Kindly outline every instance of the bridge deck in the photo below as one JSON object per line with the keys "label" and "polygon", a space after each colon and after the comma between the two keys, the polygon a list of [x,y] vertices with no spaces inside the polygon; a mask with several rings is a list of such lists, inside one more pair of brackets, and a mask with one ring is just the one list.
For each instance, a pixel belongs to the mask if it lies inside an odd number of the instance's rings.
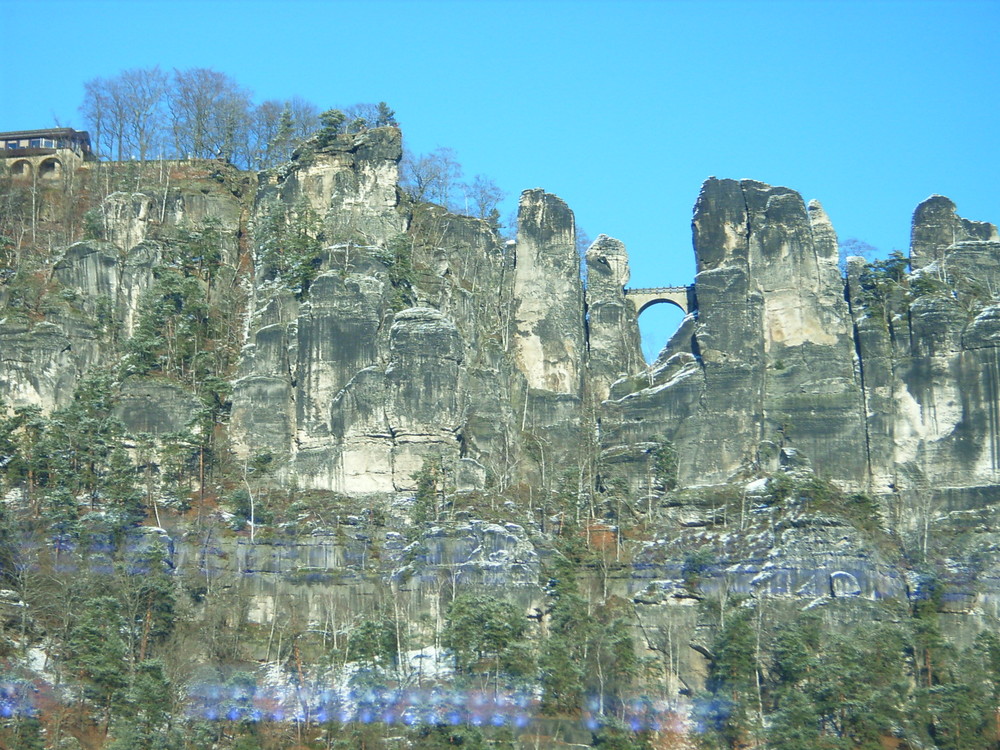
{"label": "bridge deck", "polygon": [[625,295],[656,294],[662,294],[686,292],[690,286],[665,286],[667,287],[643,288],[624,288]]}
{"label": "bridge deck", "polygon": [[636,309],[636,313],[640,314],[651,305],[659,303],[669,303],[678,307],[686,313],[690,312],[689,306],[690,302],[689,297],[692,287],[688,286],[667,286],[651,288],[624,288],[625,297],[630,300]]}

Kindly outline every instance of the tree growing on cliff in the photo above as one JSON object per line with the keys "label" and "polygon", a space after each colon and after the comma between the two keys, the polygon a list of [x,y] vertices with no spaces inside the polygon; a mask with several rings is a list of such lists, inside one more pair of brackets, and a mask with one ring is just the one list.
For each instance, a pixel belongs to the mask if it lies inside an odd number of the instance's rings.
{"label": "tree growing on cliff", "polygon": [[244,168],[263,169],[286,160],[294,147],[319,127],[316,106],[300,97],[293,97],[282,102],[270,100],[254,106],[250,93],[227,74],[207,68],[175,69],[172,76],[156,67],[127,70],[108,78],[95,78],[85,82],[83,101],[79,109],[91,133],[93,146],[98,155],[119,160],[134,158],[141,160],[161,156],[226,159]]}
{"label": "tree growing on cliff", "polygon": [[115,79],[105,79],[99,77],[86,82],[84,86],[84,99],[80,109],[86,120],[93,135],[93,148],[98,155],[122,160],[125,153],[125,131],[127,126],[122,88],[119,81]]}
{"label": "tree growing on cliff", "polygon": [[400,183],[403,188],[410,196],[419,201],[427,201],[437,203],[449,209],[453,208],[452,200],[455,196],[462,174],[462,168],[453,149],[442,147],[428,154],[416,155],[406,152],[400,166],[401,170]]}
{"label": "tree growing on cliff", "polygon": [[263,278],[271,278],[279,280],[300,298],[304,296],[318,271],[322,246],[320,221],[312,207],[304,199],[291,208],[276,204],[264,209],[254,228],[259,272]]}
{"label": "tree growing on cliff", "polygon": [[348,132],[358,132],[370,128],[396,125],[395,112],[384,101],[376,103],[359,103],[343,109]]}
{"label": "tree growing on cliff", "polygon": [[516,646],[525,632],[525,618],[513,605],[491,596],[462,593],[449,606],[446,625],[442,633],[442,644],[454,653],[457,671],[467,675],[480,671],[493,675],[494,684],[499,687],[500,673],[518,671],[517,656],[520,652]]}
{"label": "tree growing on cliff", "polygon": [[249,120],[246,153],[249,166],[254,169],[261,170],[275,165],[288,157],[289,147],[292,142],[292,124],[291,113],[287,106],[276,100],[268,100],[253,108]]}
{"label": "tree growing on cliff", "polygon": [[164,150],[165,120],[164,103],[169,87],[169,77],[158,65],[151,68],[135,68],[126,70],[111,78],[94,78],[84,83],[84,99],[80,109],[93,133],[93,146],[97,153],[120,160],[135,158],[141,161],[162,154]]}
{"label": "tree growing on cliff", "polygon": [[472,181],[465,188],[466,195],[471,204],[472,214],[478,218],[486,220],[492,220],[496,225],[499,221],[499,213],[497,208],[506,196],[504,192],[493,179],[481,174],[477,174]]}
{"label": "tree growing on cliff", "polygon": [[223,73],[208,68],[194,68],[186,70],[175,70],[167,101],[176,152],[199,158],[216,158],[232,160],[241,143],[245,142],[250,96],[235,80]]}
{"label": "tree growing on cliff", "polygon": [[320,114],[319,117],[321,127],[317,135],[317,144],[321,147],[329,145],[334,142],[337,136],[342,130],[344,125],[347,120],[347,115],[342,111],[338,109],[328,109]]}
{"label": "tree growing on cliff", "polygon": [[86,601],[81,615],[71,629],[65,645],[67,666],[83,681],[84,695],[99,707],[103,715],[104,733],[110,723],[113,710],[128,682],[127,673],[125,669],[126,646],[120,635],[124,626],[120,613],[119,603],[113,596],[99,596]]}

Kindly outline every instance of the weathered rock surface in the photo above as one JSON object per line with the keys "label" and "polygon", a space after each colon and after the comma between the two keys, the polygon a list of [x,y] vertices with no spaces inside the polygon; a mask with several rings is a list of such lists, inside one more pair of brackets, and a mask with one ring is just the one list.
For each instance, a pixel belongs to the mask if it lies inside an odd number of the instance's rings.
{"label": "weathered rock surface", "polygon": [[12,406],[37,406],[49,411],[70,402],[79,370],[72,356],[70,341],[61,327],[47,322],[33,324],[26,321],[11,321],[4,319],[0,324],[0,392],[6,402]]}
{"label": "weathered rock surface", "polygon": [[397,531],[373,535],[368,528],[354,520],[324,534],[256,542],[191,535],[177,541],[172,561],[176,569],[203,576],[211,585],[240,586],[249,621],[271,624],[292,601],[296,610],[306,622],[319,623],[333,621],[347,613],[364,611],[365,601],[380,592],[391,591],[401,612],[409,612],[414,619],[420,611],[442,618],[455,586],[479,586],[511,593],[526,607],[541,606],[542,592],[538,584],[540,560],[524,529],[514,524],[501,525],[474,519],[451,529],[429,528],[410,543]]}
{"label": "weathered rock surface", "polygon": [[789,443],[806,453],[819,471],[850,486],[863,486],[866,475],[861,389],[855,372],[853,336],[837,267],[837,246],[834,231],[818,203],[807,208],[795,192],[754,182],[711,179],[705,183],[695,209],[693,223],[698,272],[694,283],[698,315],[687,320],[649,373],[647,382],[626,381],[613,390],[609,411],[617,425],[609,432],[608,444],[641,442],[662,435],[673,441],[678,452],[680,485],[714,484],[777,469],[778,447]]}
{"label": "weathered rock surface", "polygon": [[[51,268],[51,294],[0,319],[0,394],[11,406],[37,405],[48,411],[70,403],[81,375],[120,356],[139,324],[144,296],[168,272],[195,283],[209,305],[218,305],[224,285],[229,307],[213,309],[213,325],[229,328],[232,352],[242,349],[231,379],[231,411],[219,397],[218,440],[243,460],[272,454],[272,483],[322,504],[338,492],[369,508],[392,508],[394,527],[345,523],[306,538],[219,542],[203,539],[180,544],[179,563],[207,575],[243,575],[253,594],[253,620],[272,620],[286,596],[307,601],[305,620],[321,622],[332,604],[348,609],[385,586],[410,598],[414,609],[440,617],[445,589],[463,585],[516,587],[526,603],[539,598],[540,551],[557,527],[574,544],[594,532],[617,553],[627,523],[643,532],[624,544],[635,557],[605,555],[590,584],[634,604],[645,633],[673,652],[674,678],[696,690],[705,676],[695,604],[699,597],[749,593],[799,608],[909,596],[898,545],[927,556],[936,541],[964,586],[956,614],[994,617],[1000,606],[997,526],[1000,490],[1000,240],[993,225],[961,219],[948,199],[936,195],[918,207],[913,224],[912,275],[888,273],[853,260],[845,282],[837,269],[837,236],[822,207],[785,188],[749,181],[709,179],[699,195],[692,222],[697,266],[689,314],[650,368],[641,361],[634,310],[625,297],[629,259],[622,243],[602,234],[586,253],[588,288],[582,288],[573,213],[558,197],[533,189],[521,196],[516,241],[504,244],[487,222],[407,199],[397,187],[401,140],[396,128],[379,128],[302,148],[292,163],[262,174],[253,207],[222,171],[164,186],[163,194],[115,193],[103,203],[103,239],[73,244]],[[193,395],[200,373],[194,366],[175,379],[130,376],[115,384],[113,415],[131,434],[166,435],[188,429],[205,404]],[[848,492],[872,492],[882,515],[858,519],[833,502],[809,510],[806,496],[767,497],[769,478],[819,475]],[[417,473],[433,468],[434,527],[415,529]],[[501,522],[473,521],[454,512],[459,500],[486,503]],[[714,553],[696,585],[683,567],[692,550]],[[265,219],[287,234],[265,249]],[[304,247],[301,267],[281,266]]]}
{"label": "weathered rock surface", "polygon": [[575,396],[580,394],[584,351],[583,318],[583,295],[579,272],[579,260],[575,247],[575,224],[573,214],[562,200],[539,189],[522,193],[519,206],[514,287],[514,338],[517,361],[531,389]]}
{"label": "weathered rock surface", "polygon": [[142,378],[129,378],[122,385],[113,412],[114,416],[122,421],[129,433],[133,435],[145,434],[158,437],[190,431],[203,406],[202,402],[176,383]]}
{"label": "weathered rock surface", "polygon": [[115,192],[106,198],[102,207],[105,237],[118,248],[129,249],[141,243],[146,239],[153,208],[153,201],[149,196],[142,193]]}
{"label": "weathered rock surface", "polygon": [[972,221],[958,217],[954,203],[944,196],[934,195],[920,204],[915,211],[911,229],[911,239],[910,258],[912,267],[915,271],[930,263],[941,259],[948,248],[961,242],[972,241],[998,241],[997,227],[986,222]]}
{"label": "weathered rock surface", "polygon": [[563,470],[580,464],[579,443],[581,438],[584,365],[586,351],[583,295],[578,256],[575,245],[575,218],[562,199],[537,189],[523,192],[519,203],[517,240],[514,264],[512,334],[514,360],[526,383],[520,430],[535,436],[526,447],[539,473],[530,479],[550,487],[556,466]]}
{"label": "weathered rock surface", "polygon": [[323,220],[325,233],[333,240],[361,239],[367,244],[374,245],[405,229],[405,216],[399,211],[398,164],[402,154],[402,134],[397,128],[381,128],[357,135],[345,135],[318,149],[314,143],[307,143],[297,151],[291,168],[263,173],[258,199],[263,201],[277,200],[291,207],[303,198]]}
{"label": "weathered rock surface", "polygon": [[[413,476],[428,461],[441,462],[457,488],[482,487],[488,468],[496,479],[503,474],[502,466],[518,448],[511,435],[514,420],[510,393],[516,374],[503,347],[509,338],[510,278],[502,247],[484,222],[452,215],[436,207],[400,205],[396,189],[397,162],[401,155],[398,131],[391,128],[339,140],[274,178],[259,194],[262,208],[275,199],[291,206],[306,201],[319,213],[325,236],[336,240],[323,249],[321,271],[304,295],[296,295],[271,280],[255,286],[249,344],[244,350],[233,396],[233,435],[240,450],[250,452],[261,446],[287,459],[283,475],[307,487],[357,493],[413,490]],[[352,239],[339,241],[348,225]]]}
{"label": "weathered rock surface", "polygon": [[599,403],[607,399],[612,382],[642,370],[644,363],[634,307],[625,299],[624,288],[628,283],[630,274],[626,249],[622,242],[601,234],[586,252],[587,282],[586,294],[588,363],[587,382],[593,399]]}
{"label": "weathered rock surface", "polygon": [[984,487],[988,496],[997,496],[998,462],[998,343],[997,297],[994,292],[1000,253],[997,237],[994,226],[957,217],[952,202],[936,195],[919,206],[914,216],[912,257],[919,270],[906,279],[875,289],[857,260],[853,263],[848,277],[868,412],[868,444],[873,473],[873,490],[896,494],[907,510],[899,520],[905,529],[917,534],[919,525],[930,522],[949,523],[949,513],[982,507]]}
{"label": "weathered rock surface", "polygon": [[163,260],[159,243],[146,241],[122,247],[99,241],[92,241],[73,244],[54,268],[54,278],[67,289],[75,292],[80,309],[94,321],[105,315],[108,323],[115,321],[120,325],[125,336],[131,335],[135,329],[141,296],[152,284],[154,270]]}

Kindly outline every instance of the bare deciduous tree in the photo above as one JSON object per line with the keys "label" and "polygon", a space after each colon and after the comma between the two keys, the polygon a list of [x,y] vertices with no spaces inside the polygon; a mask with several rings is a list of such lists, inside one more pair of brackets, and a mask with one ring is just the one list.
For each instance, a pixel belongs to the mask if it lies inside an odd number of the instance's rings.
{"label": "bare deciduous tree", "polygon": [[466,192],[467,200],[471,203],[470,208],[474,211],[473,215],[482,219],[488,219],[496,211],[499,204],[505,197],[505,193],[499,187],[493,179],[479,173],[474,178],[472,182],[466,186]]}
{"label": "bare deciduous tree", "polygon": [[250,95],[226,74],[206,68],[194,68],[185,71],[175,70],[173,83],[167,101],[171,116],[175,149],[178,154],[202,158],[217,158],[233,160],[241,143],[246,143],[247,115],[250,105]]}
{"label": "bare deciduous tree", "polygon": [[125,120],[124,135],[126,144],[131,156],[143,161],[158,151],[162,153],[164,120],[163,113],[163,103],[168,85],[168,76],[156,66],[150,69],[133,69],[125,71],[118,77],[117,89],[121,99],[121,107]]}
{"label": "bare deciduous tree", "polygon": [[[129,69],[109,78],[95,78],[84,83],[84,99],[79,109],[87,122],[95,151],[104,158],[145,160],[157,156],[163,156],[225,159],[245,168],[263,169],[287,160],[295,147],[321,126],[316,105],[298,96],[285,101],[269,100],[254,106],[250,93],[226,74],[208,68],[174,69],[172,76],[155,67]],[[373,118],[372,124],[394,119],[394,115],[386,104],[360,105],[358,117]]]}
{"label": "bare deciduous tree", "polygon": [[163,108],[168,82],[167,76],[157,65],[152,68],[136,68],[127,70],[112,78],[96,78],[84,83],[84,101],[80,108],[94,136],[92,142],[98,153],[121,160],[129,158],[144,160],[158,151],[162,152],[164,115]]}
{"label": "bare deciduous tree", "polygon": [[286,107],[276,100],[267,100],[254,108],[250,114],[248,124],[246,152],[248,167],[258,170],[268,168],[282,159],[277,154],[286,150],[283,146],[284,142],[290,141],[291,135],[290,131],[291,125],[290,115]]}
{"label": "bare deciduous tree", "polygon": [[96,78],[84,83],[85,93],[84,103],[80,108],[95,135],[94,146],[99,154],[122,160],[125,154],[125,131],[127,124],[123,90],[119,78],[106,79]]}
{"label": "bare deciduous tree", "polygon": [[315,104],[295,95],[286,104],[290,114],[293,129],[291,138],[297,143],[302,141],[318,129],[320,125],[318,108]]}
{"label": "bare deciduous tree", "polygon": [[401,183],[406,191],[415,199],[437,203],[451,210],[457,208],[452,204],[462,173],[462,166],[458,163],[454,149],[442,147],[428,154],[416,156],[409,153],[405,154],[401,166]]}

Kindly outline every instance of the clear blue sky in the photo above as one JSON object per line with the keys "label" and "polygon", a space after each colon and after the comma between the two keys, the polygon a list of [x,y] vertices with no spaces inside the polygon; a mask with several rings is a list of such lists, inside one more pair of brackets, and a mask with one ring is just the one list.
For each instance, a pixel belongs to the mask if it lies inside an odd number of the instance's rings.
{"label": "clear blue sky", "polygon": [[[1000,222],[1000,42],[1000,1],[827,2],[597,1],[351,2],[153,1],[74,2],[3,0],[5,74],[0,77],[0,130],[83,124],[77,111],[84,81],[135,67],[209,67],[229,74],[261,100],[301,95],[323,108],[384,100],[396,110],[408,147],[419,154],[443,145],[455,149],[467,175],[491,175],[510,195],[508,210],[521,190],[540,186],[566,200],[591,238],[603,232],[625,241],[632,258],[632,286],[690,283],[694,269],[690,238],[691,209],[706,176],[749,178],[788,186],[823,202],[841,238],[857,237],[885,251],[907,247],[912,208],[933,192],[950,196],[967,218]],[[657,329],[656,349],[668,334]]]}

